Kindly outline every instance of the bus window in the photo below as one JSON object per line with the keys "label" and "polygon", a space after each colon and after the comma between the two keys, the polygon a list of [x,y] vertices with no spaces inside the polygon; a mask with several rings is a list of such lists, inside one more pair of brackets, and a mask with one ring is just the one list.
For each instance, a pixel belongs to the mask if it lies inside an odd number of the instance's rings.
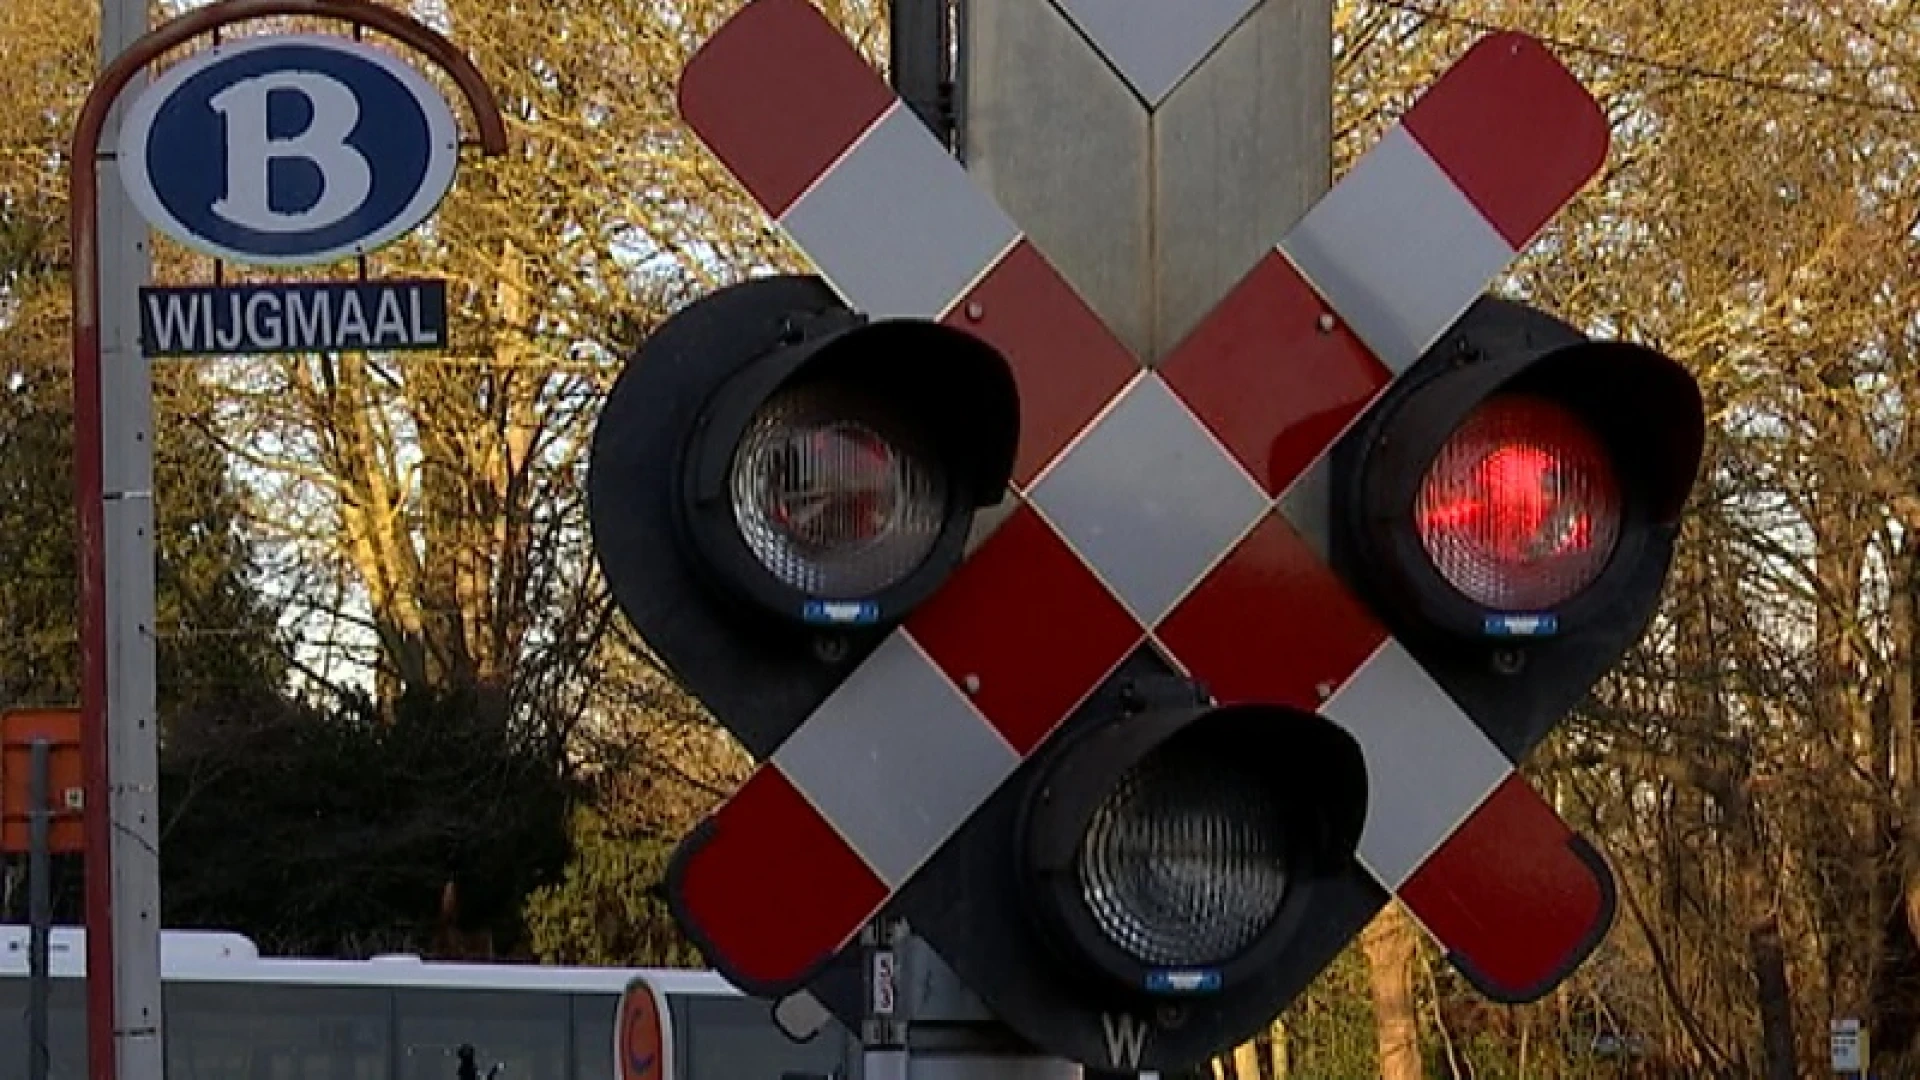
{"label": "bus window", "polygon": [[390,1080],[389,992],[376,988],[333,988],[231,983],[170,983],[164,989],[165,1043],[169,1080]]}
{"label": "bus window", "polygon": [[730,1080],[753,1077],[775,1078],[794,1072],[822,1075],[844,1075],[847,1048],[838,1025],[831,1025],[807,1043],[796,1043],[786,1037],[772,1021],[769,1002],[757,998],[726,996],[674,996],[670,997],[677,1064],[687,1069],[677,1080]]}
{"label": "bus window", "polygon": [[479,1074],[483,1079],[498,1064],[497,1080],[550,1080],[568,1075],[569,1008],[566,994],[531,995],[499,991],[403,988],[395,991],[398,1011],[402,1080],[456,1080],[456,1052],[461,1045],[473,1045]]}
{"label": "bus window", "polygon": [[0,1049],[0,1080],[25,1080],[26,1074],[25,1056],[20,1050],[25,1047],[28,1028],[27,1015],[28,987],[27,980],[20,978],[0,979]]}
{"label": "bus window", "polygon": [[[50,1000],[50,1075],[56,1078],[85,1076],[86,1065],[83,984],[74,979],[55,979]],[[28,981],[25,977],[0,977],[0,1080],[27,1080],[26,1054]]]}
{"label": "bus window", "polygon": [[608,1080],[616,1076],[613,1049],[616,1012],[620,998],[611,994],[590,994],[576,993],[569,995],[572,1012],[572,1023],[574,1062],[573,1080]]}

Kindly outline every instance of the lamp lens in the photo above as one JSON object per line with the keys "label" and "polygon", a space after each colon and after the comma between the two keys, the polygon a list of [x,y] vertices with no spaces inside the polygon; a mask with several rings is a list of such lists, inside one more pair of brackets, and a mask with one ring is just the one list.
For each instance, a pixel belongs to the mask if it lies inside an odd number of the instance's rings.
{"label": "lamp lens", "polygon": [[827,385],[789,388],[772,395],[753,417],[732,461],[731,490],[735,522],[754,557],[782,583],[823,601],[863,599],[903,580],[922,564],[937,544],[948,512],[949,477],[942,461],[882,405]]}

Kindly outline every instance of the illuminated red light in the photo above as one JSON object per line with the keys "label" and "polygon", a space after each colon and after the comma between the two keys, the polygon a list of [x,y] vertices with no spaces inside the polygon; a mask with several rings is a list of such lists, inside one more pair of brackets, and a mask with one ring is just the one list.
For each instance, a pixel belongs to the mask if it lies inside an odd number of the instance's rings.
{"label": "illuminated red light", "polygon": [[1620,488],[1607,451],[1575,413],[1551,399],[1517,394],[1493,398],[1471,414],[1437,454],[1423,481],[1415,506],[1415,521],[1422,544],[1439,573],[1466,597],[1494,611],[1544,611],[1567,601],[1591,583],[1606,566],[1618,538],[1623,510]]}

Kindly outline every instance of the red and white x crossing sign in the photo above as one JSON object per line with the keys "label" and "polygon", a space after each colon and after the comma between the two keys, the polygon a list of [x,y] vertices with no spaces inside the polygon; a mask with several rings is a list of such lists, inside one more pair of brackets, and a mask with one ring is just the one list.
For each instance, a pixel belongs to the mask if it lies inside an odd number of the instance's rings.
{"label": "red and white x crossing sign", "polygon": [[1608,133],[1596,103],[1535,40],[1511,32],[1485,37],[1291,230],[1157,370],[1144,370],[1029,241],[807,0],[752,0],[690,61],[680,87],[684,117],[853,307],[874,317],[929,317],[966,330],[1002,351],[1014,371],[1022,408],[1015,511],[938,593],[889,636],[772,755],[688,844],[675,882],[683,921],[716,966],[744,988],[771,994],[799,987],[905,884],[1113,669],[1145,641],[1225,701],[1268,701],[1318,711],[1354,735],[1364,752],[1370,791],[1358,858],[1484,986],[1533,987],[1585,951],[1607,917],[1606,883],[1510,761],[1349,592],[1308,541],[1301,520],[1326,451],[1355,418],[1438,338],[1601,165]]}

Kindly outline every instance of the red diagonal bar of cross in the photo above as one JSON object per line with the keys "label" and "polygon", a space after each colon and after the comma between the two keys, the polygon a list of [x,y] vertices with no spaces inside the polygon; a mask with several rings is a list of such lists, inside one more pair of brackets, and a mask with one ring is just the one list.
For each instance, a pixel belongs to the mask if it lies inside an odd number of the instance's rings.
{"label": "red diagonal bar of cross", "polygon": [[[753,0],[687,66],[680,97],[687,120],[857,310],[941,319],[980,335],[1007,355],[1021,393],[1020,507],[934,597],[874,652],[691,839],[678,881],[683,909],[714,964],[745,987],[774,994],[801,984],[903,885],[1129,652],[1148,639],[1227,700],[1271,700],[1318,708],[1361,740],[1374,788],[1359,857],[1485,985],[1531,986],[1580,954],[1604,905],[1593,869],[1575,856],[1568,831],[1485,737],[1380,628],[1300,537],[1286,511],[1338,434],[1467,307],[1601,162],[1607,137],[1592,99],[1533,40],[1515,34],[1490,36],[1447,73],[1157,372],[1146,372],[835,31],[803,0]],[[1535,873],[1516,889],[1484,851],[1497,834],[1508,858],[1531,858]]]}

